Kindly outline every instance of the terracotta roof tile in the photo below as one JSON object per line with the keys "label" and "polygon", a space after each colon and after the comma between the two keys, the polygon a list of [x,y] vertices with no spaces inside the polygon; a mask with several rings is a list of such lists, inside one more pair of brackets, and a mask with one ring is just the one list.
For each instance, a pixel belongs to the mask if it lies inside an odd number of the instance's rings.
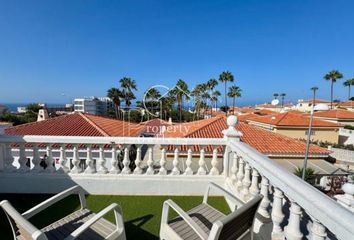
{"label": "terracotta roof tile", "polygon": [[[250,121],[268,124],[276,126],[282,126],[301,127],[305,127],[309,126],[309,123],[310,119],[308,116],[296,113],[286,112],[287,113],[282,113],[273,115],[261,116],[257,118],[253,118],[248,120]],[[313,119],[313,121],[312,125],[315,127],[337,127],[338,129],[342,125],[335,123],[321,120],[317,119]]]}
{"label": "terracotta roof tile", "polygon": [[340,109],[334,109],[332,110],[327,111],[315,112],[314,115],[316,117],[331,118],[338,119],[354,119],[354,112],[352,111]]}
{"label": "terracotta roof tile", "polygon": [[137,124],[129,123],[124,121],[86,114],[78,113],[65,115],[38,122],[31,123],[20,125],[6,129],[5,133],[9,135],[43,135],[66,136],[138,136],[145,127]]}
{"label": "terracotta roof tile", "polygon": [[[243,133],[241,140],[248,144],[259,151],[264,154],[295,155],[304,155],[306,147],[304,143],[298,140],[262,129],[240,122],[237,125],[237,130]],[[165,137],[179,137],[202,138],[223,138],[222,130],[227,129],[226,118],[224,117],[219,117],[203,120],[205,124],[198,122],[199,127],[188,133],[182,132],[175,133],[172,135],[165,135]],[[327,156],[329,152],[325,149],[311,144],[310,149],[310,155],[322,155]],[[207,152],[212,150],[211,146],[207,146]]]}
{"label": "terracotta roof tile", "polygon": [[[315,99],[314,102],[317,103],[330,103],[330,101],[321,99]],[[302,103],[312,103],[313,101],[313,99],[308,99],[306,100],[300,100],[297,102]]]}

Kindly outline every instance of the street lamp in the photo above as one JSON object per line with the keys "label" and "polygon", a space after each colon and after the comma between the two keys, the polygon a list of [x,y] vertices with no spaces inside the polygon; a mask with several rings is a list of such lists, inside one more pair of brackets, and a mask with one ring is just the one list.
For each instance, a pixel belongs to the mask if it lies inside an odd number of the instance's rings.
{"label": "street lamp", "polygon": [[305,172],[307,167],[307,163],[309,150],[310,140],[311,136],[312,128],[313,117],[314,111],[325,111],[329,110],[329,109],[328,105],[324,104],[319,104],[315,106],[314,107],[314,103],[312,106],[312,110],[311,110],[309,126],[307,136],[306,148],[305,155],[304,163],[302,173],[302,178],[304,181],[305,177]]}

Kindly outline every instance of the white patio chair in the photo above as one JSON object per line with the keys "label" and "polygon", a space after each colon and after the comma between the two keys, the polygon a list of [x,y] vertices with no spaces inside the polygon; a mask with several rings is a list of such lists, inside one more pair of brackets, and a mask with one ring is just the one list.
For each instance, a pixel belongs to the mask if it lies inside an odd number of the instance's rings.
{"label": "white patio chair", "polygon": [[[259,205],[262,199],[262,195],[258,195],[248,202],[244,204],[232,194],[217,185],[213,183],[209,183],[203,199],[203,203],[187,212],[183,211],[178,205],[171,200],[164,201],[160,230],[160,239],[168,240],[193,239],[214,240],[218,239],[227,240],[242,239],[245,237],[253,239],[253,226],[256,213]],[[214,189],[224,196],[226,200],[230,202],[238,208],[228,215],[222,213],[208,204],[207,202],[210,188]],[[180,216],[168,221],[169,211],[170,207]]]}
{"label": "white patio chair", "polygon": [[[0,204],[6,214],[11,226],[14,238],[15,239],[47,240],[54,239],[63,239],[67,240],[80,239],[94,239],[126,240],[122,211],[120,207],[115,203],[113,203],[96,214],[86,208],[86,203],[84,191],[80,186],[74,186],[50,198],[34,207],[22,214],[21,214],[6,200],[2,201]],[[79,197],[81,205],[80,209],[40,230],[28,221],[33,216],[57,202],[73,194],[77,194]],[[102,217],[108,213],[113,211],[115,216],[115,225]]]}

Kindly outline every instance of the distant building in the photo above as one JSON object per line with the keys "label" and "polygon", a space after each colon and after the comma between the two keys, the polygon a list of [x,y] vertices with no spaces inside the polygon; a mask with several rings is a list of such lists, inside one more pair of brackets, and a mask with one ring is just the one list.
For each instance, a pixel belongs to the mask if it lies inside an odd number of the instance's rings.
{"label": "distant building", "polygon": [[12,123],[8,122],[0,122],[0,135],[3,135],[5,133],[5,129],[10,128],[8,127],[12,127]]}
{"label": "distant building", "polygon": [[333,110],[325,111],[314,112],[314,117],[319,119],[324,120],[335,123],[340,123],[344,125],[350,125],[354,126],[354,112],[352,111],[341,109],[331,109]]}
{"label": "distant building", "polygon": [[312,109],[313,101],[315,104],[315,105],[319,104],[323,104],[330,105],[330,101],[325,100],[321,99],[314,99],[316,100],[310,99],[306,100],[300,99],[295,107],[296,110],[303,112],[310,112]]}
{"label": "distant building", "polygon": [[107,115],[110,110],[114,108],[113,103],[111,99],[107,97],[86,97],[82,98],[78,98],[74,99],[74,111],[77,112],[88,113],[90,114],[103,116]]}
{"label": "distant building", "polygon": [[[293,138],[298,139],[306,139],[308,134],[308,130],[310,118],[306,115],[295,113],[288,112],[279,114],[272,115],[268,115],[256,117],[251,117],[246,120],[248,124],[252,125],[271,131]],[[339,135],[339,129],[343,127],[341,124],[336,123],[322,120],[318,119],[313,119],[312,126],[311,136],[311,140],[316,141],[328,142],[333,143],[338,143]]]}
{"label": "distant building", "polygon": [[354,101],[347,101],[343,102],[340,102],[336,104],[336,108],[340,108],[344,109],[342,108],[352,111],[354,111]]}
{"label": "distant building", "polygon": [[4,114],[8,109],[5,105],[0,105],[0,116]]}

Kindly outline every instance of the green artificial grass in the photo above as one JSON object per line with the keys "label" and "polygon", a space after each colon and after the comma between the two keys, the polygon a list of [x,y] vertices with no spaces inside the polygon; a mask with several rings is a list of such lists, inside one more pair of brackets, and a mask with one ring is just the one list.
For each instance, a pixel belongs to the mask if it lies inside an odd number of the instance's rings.
{"label": "green artificial grass", "polygon": [[[188,210],[202,203],[202,196],[117,196],[95,195],[86,196],[88,208],[95,212],[98,212],[111,203],[117,203],[122,207],[127,239],[158,239],[162,209],[162,205],[165,200],[171,199],[177,203],[183,210]],[[78,209],[80,204],[77,196],[70,196],[35,216],[30,220],[37,228],[41,228],[61,218]],[[52,195],[34,194],[0,194],[0,200],[8,199],[17,210],[22,213],[35,205],[50,197]],[[12,239],[12,235],[10,226],[4,213],[0,211],[0,227],[1,239]],[[226,214],[230,211],[223,197],[210,197],[209,204]],[[114,222],[114,215],[111,213],[104,217],[113,222]]]}

